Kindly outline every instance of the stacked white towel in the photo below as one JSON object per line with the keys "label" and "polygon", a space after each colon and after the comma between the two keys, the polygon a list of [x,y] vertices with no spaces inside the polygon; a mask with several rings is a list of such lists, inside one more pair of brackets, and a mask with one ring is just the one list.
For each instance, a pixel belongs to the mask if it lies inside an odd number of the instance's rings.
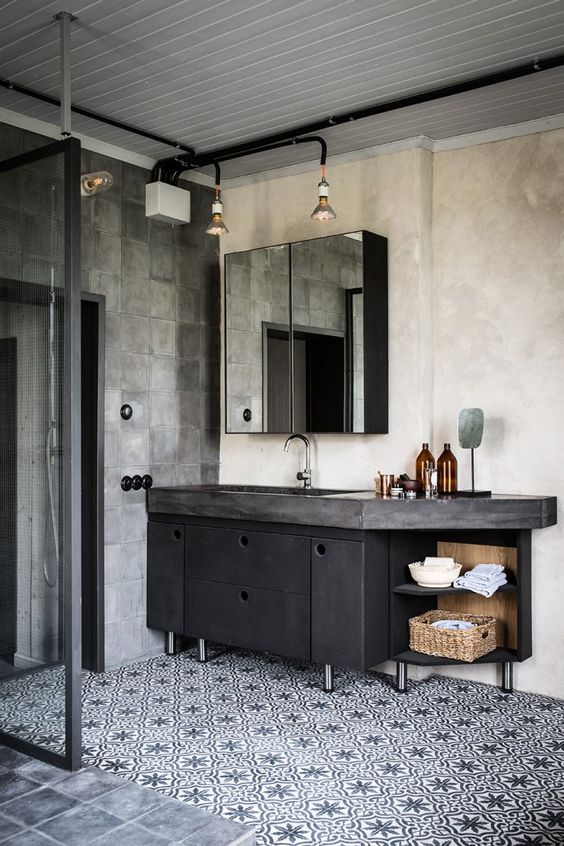
{"label": "stacked white towel", "polygon": [[507,583],[507,579],[502,565],[481,563],[476,565],[462,576],[456,579],[453,587],[469,590],[479,594],[487,598],[491,597],[501,586]]}

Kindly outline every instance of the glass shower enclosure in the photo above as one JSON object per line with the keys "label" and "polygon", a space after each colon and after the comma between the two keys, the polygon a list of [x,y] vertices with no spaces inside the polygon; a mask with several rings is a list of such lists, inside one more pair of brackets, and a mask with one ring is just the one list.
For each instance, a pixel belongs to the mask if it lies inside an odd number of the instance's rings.
{"label": "glass shower enclosure", "polygon": [[70,138],[0,162],[0,741],[49,762],[74,770],[80,766],[80,668],[81,660],[80,561],[80,142]]}

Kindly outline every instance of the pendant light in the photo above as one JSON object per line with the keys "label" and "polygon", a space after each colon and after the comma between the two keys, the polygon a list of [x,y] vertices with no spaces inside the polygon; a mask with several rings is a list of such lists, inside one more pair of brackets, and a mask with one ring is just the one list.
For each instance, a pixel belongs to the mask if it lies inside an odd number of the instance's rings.
{"label": "pendant light", "polygon": [[311,219],[321,221],[326,221],[336,219],[336,213],[328,202],[329,190],[329,184],[326,179],[325,174],[325,163],[322,155],[321,172],[321,179],[318,185],[318,192],[319,202],[311,215]]}
{"label": "pendant light", "polygon": [[207,234],[220,236],[228,233],[229,231],[222,219],[223,205],[221,198],[221,190],[220,183],[221,179],[220,172],[220,167],[218,162],[214,162],[215,172],[215,199],[212,205],[212,218],[206,230]]}

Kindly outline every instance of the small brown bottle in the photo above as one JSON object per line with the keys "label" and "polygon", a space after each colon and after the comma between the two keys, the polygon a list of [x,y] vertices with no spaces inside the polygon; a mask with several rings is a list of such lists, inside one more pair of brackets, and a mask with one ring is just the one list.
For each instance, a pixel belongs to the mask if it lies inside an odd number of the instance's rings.
{"label": "small brown bottle", "polygon": [[425,468],[431,466],[435,469],[435,460],[429,449],[429,443],[423,443],[421,452],[419,454],[416,459],[416,473],[415,478],[425,484]]}
{"label": "small brown bottle", "polygon": [[444,450],[440,456],[437,463],[437,485],[439,494],[451,494],[457,492],[457,461],[450,448],[450,443],[444,443]]}

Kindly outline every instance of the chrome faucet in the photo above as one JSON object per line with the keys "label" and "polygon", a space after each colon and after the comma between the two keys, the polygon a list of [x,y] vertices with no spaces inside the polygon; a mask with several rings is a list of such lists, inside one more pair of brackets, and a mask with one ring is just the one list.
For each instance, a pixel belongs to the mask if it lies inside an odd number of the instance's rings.
{"label": "chrome faucet", "polygon": [[297,439],[301,440],[305,445],[306,457],[306,465],[305,470],[297,473],[297,479],[304,482],[304,488],[307,489],[311,488],[311,482],[312,474],[310,462],[310,443],[307,437],[302,434],[297,433],[291,435],[288,437],[284,446],[284,451],[288,453],[290,444],[293,440]]}

